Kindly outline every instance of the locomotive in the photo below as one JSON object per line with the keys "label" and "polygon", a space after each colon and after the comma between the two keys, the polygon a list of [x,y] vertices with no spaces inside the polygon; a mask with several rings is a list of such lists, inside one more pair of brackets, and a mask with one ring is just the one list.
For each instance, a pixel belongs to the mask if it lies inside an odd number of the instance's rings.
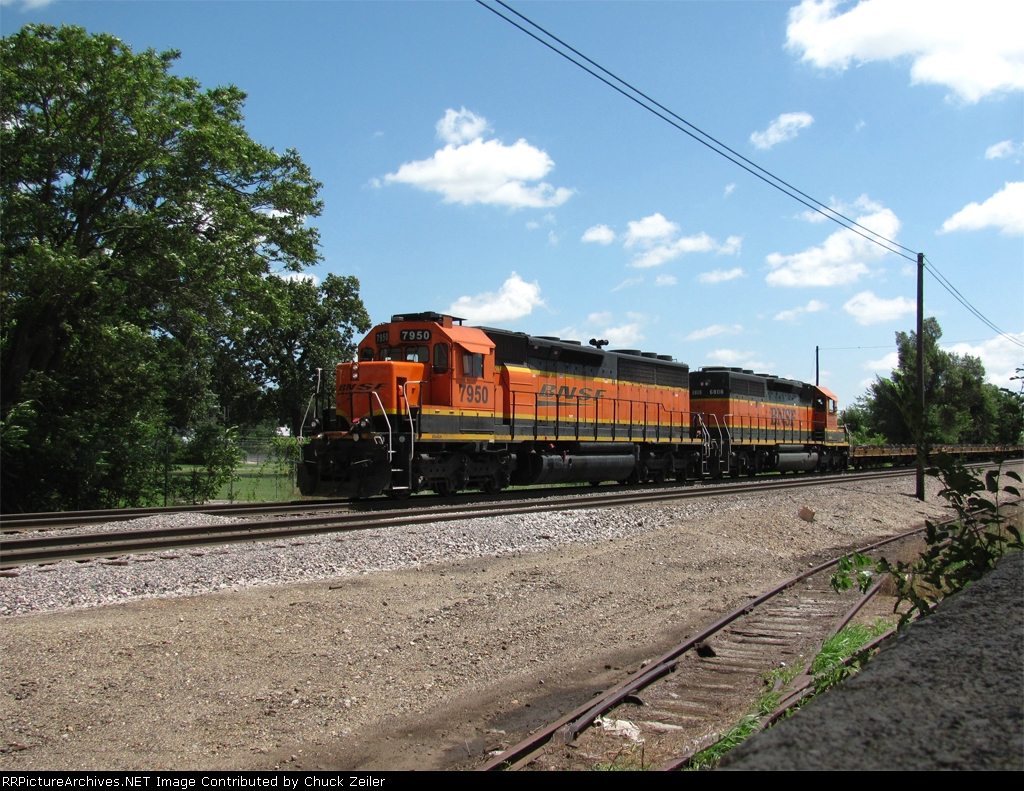
{"label": "locomotive", "polygon": [[324,409],[310,440],[303,445],[297,481],[303,495],[363,498],[385,493],[398,498],[429,489],[446,496],[468,488],[494,493],[510,485],[619,481],[637,483],[787,471],[836,470],[848,467],[851,450],[846,430],[838,425],[836,396],[825,388],[740,368],[706,367],[693,371],[670,356],[630,349],[605,350],[606,341],[582,342],[486,327],[467,327],[459,317],[428,312],[393,315],[390,322],[375,326],[358,345],[355,360],[337,365],[334,409]]}

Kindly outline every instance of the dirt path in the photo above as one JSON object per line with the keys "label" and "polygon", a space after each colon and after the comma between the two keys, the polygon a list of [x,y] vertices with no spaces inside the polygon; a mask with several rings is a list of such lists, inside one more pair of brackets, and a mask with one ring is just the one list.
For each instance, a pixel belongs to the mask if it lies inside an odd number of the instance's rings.
{"label": "dirt path", "polygon": [[[934,498],[922,505],[912,498],[913,478],[896,481],[835,485],[819,489],[745,497],[710,508],[704,518],[674,518],[672,506],[629,509],[629,518],[650,518],[665,526],[632,538],[559,545],[546,552],[482,558],[324,581],[147,601],[1,619],[3,695],[0,699],[1,769],[446,768],[465,766],[580,703],[729,608],[833,551],[896,533],[942,511]],[[579,518],[626,519],[625,512],[579,512]],[[817,512],[813,524],[796,516],[804,505]]]}

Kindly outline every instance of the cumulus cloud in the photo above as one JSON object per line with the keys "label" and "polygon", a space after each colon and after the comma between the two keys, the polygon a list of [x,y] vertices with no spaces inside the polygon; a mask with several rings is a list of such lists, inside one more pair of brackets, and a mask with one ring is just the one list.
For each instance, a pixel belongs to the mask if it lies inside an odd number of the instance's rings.
{"label": "cumulus cloud", "polygon": [[[963,355],[968,354],[981,359],[986,371],[986,378],[990,383],[1016,391],[1020,388],[1020,381],[1011,381],[1010,377],[1015,376],[1015,368],[1024,362],[1021,348],[1007,337],[1001,336],[994,339],[982,342],[977,345],[962,343],[943,348],[947,351]],[[1009,335],[1019,343],[1024,342],[1024,332]]]}
{"label": "cumulus cloud", "polygon": [[609,342],[610,346],[615,347],[628,347],[644,339],[640,323],[634,322],[606,328],[600,332]]}
{"label": "cumulus cloud", "polygon": [[807,112],[795,112],[793,113],[784,113],[771,122],[766,131],[751,133],[750,140],[758,149],[767,150],[779,143],[787,141],[796,137],[800,130],[811,125],[815,119]]}
{"label": "cumulus cloud", "polygon": [[457,112],[450,108],[437,125],[438,136],[447,144],[428,159],[404,163],[396,172],[384,175],[384,182],[408,184],[422,190],[440,193],[446,202],[466,205],[477,203],[500,205],[512,208],[541,208],[561,205],[573,194],[573,190],[552,185],[541,181],[554,167],[554,162],[546,152],[532,146],[522,139],[511,145],[506,145],[496,139],[484,140],[482,135],[489,127],[486,120],[464,109]]}
{"label": "cumulus cloud", "polygon": [[844,70],[853,64],[909,58],[912,62],[910,83],[944,85],[963,101],[973,103],[988,95],[1024,89],[1024,5],[1018,0],[976,0],[967,4],[959,0],[864,0],[848,10],[839,12],[839,0],[805,0],[790,10],[787,32],[787,47],[818,68]]}
{"label": "cumulus cloud", "polygon": [[1005,183],[1004,188],[980,204],[972,202],[944,222],[941,233],[966,230],[977,230],[989,227],[999,228],[1001,233],[1007,235],[1024,235],[1024,182]]}
{"label": "cumulus cloud", "polygon": [[693,332],[686,336],[686,340],[694,341],[725,334],[730,335],[740,333],[743,329],[742,325],[737,324],[727,325],[718,324],[699,330]]}
{"label": "cumulus cloud", "polygon": [[774,319],[782,321],[793,321],[797,319],[801,316],[810,313],[819,312],[828,308],[827,304],[817,300],[812,299],[804,306],[782,311],[775,315]]}
{"label": "cumulus cloud", "polygon": [[844,310],[855,318],[857,324],[868,325],[895,320],[907,313],[914,313],[916,309],[916,302],[902,297],[891,299],[879,298],[870,291],[865,291],[856,295],[844,304]]}
{"label": "cumulus cloud", "polygon": [[727,197],[731,195],[734,191],[736,187],[736,183],[729,183],[725,188],[723,197]]}
{"label": "cumulus cloud", "polygon": [[629,249],[635,245],[648,246],[654,242],[672,237],[679,231],[679,227],[676,223],[669,221],[659,212],[637,221],[628,222],[628,229],[626,233],[624,246]]}
{"label": "cumulus cloud", "polygon": [[712,284],[728,281],[743,276],[744,272],[742,268],[734,268],[727,270],[715,270],[708,272],[700,273],[697,278],[700,282]]}
{"label": "cumulus cloud", "polygon": [[761,361],[753,360],[755,352],[746,352],[729,349],[717,349],[708,353],[707,357],[716,363],[727,366],[743,367],[757,371],[764,371],[774,367],[774,363],[766,363]]}
{"label": "cumulus cloud", "polygon": [[526,283],[516,272],[512,272],[510,277],[505,281],[497,293],[488,292],[472,296],[463,296],[450,305],[449,312],[453,315],[460,316],[470,321],[482,323],[494,323],[512,321],[530,314],[534,307],[545,306],[544,300],[540,297],[541,289],[538,282]]}
{"label": "cumulus cloud", "polygon": [[877,360],[867,360],[862,367],[870,371],[887,372],[897,369],[898,365],[898,352],[894,351]]}
{"label": "cumulus cloud", "polygon": [[[868,264],[876,262],[888,254],[887,250],[846,229],[834,232],[820,245],[792,255],[773,253],[765,258],[771,270],[765,281],[772,286],[832,286],[852,283],[870,272]],[[855,205],[865,213],[855,219],[859,224],[890,239],[895,239],[900,227],[900,222],[894,212],[862,196]]]}
{"label": "cumulus cloud", "polygon": [[998,159],[1011,157],[1021,152],[1022,146],[1013,142],[1012,140],[1005,140],[987,147],[985,154],[985,159]]}
{"label": "cumulus cloud", "polygon": [[593,226],[585,231],[581,239],[582,242],[595,242],[606,246],[616,239],[616,234],[606,225],[601,224]]}
{"label": "cumulus cloud", "polygon": [[446,143],[457,146],[482,137],[486,131],[491,131],[491,127],[486,119],[471,112],[462,107],[458,112],[450,108],[446,110],[445,116],[436,123],[437,136]]}

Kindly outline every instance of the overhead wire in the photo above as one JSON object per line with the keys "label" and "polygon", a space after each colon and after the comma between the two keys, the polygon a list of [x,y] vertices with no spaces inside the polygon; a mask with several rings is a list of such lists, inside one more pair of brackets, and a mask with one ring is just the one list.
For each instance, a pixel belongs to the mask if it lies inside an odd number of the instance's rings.
{"label": "overhead wire", "polygon": [[900,250],[913,251],[848,218],[821,202],[803,193],[726,146],[675,114],[616,76],[577,51],[499,0],[494,0],[584,59],[661,110],[656,109],[617,85],[494,8],[481,0],[475,1],[485,8],[559,55],[672,126],[767,184],[817,213],[890,252],[911,261],[916,261],[915,257],[910,256]]}
{"label": "overhead wire", "polygon": [[[491,0],[592,66],[592,69],[482,0],[475,0],[478,4],[633,102],[760,180],[810,209],[850,231],[894,254],[916,263],[918,254],[913,250],[866,227],[806,193],[747,158],[677,114],[521,13],[502,0]],[[926,268],[945,289],[973,315],[996,333],[1024,349],[1024,343],[1000,329],[977,309],[925,258]]]}
{"label": "overhead wire", "polygon": [[507,17],[481,0],[476,0],[477,3],[511,24],[578,67],[589,73],[650,112],[771,186],[825,217],[887,250],[910,260],[917,260],[898,252],[902,250],[917,255],[915,251],[870,229],[804,192],[749,159],[677,114],[631,84],[616,75],[501,0],[493,0],[603,73],[688,128],[684,129],[654,109],[577,61],[564,52]]}
{"label": "overhead wire", "polygon": [[926,256],[925,261],[925,269],[932,275],[934,279],[972,314],[1000,336],[1005,338],[1019,347],[1024,348],[1024,342],[1012,335],[999,328],[970,303],[937,269]]}

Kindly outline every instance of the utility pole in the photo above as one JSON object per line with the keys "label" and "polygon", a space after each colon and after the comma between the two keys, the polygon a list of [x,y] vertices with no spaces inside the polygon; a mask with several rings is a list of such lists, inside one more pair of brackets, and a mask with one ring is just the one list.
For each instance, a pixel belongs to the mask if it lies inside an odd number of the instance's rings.
{"label": "utility pole", "polygon": [[815,386],[819,386],[819,349],[820,347],[816,345],[815,350]]}
{"label": "utility pole", "polygon": [[925,407],[924,368],[924,347],[923,332],[924,310],[923,306],[924,292],[924,253],[918,253],[917,260],[917,308],[916,369],[917,391],[921,409],[917,440],[916,498],[925,501],[925,488],[924,465],[925,457],[923,444],[925,439],[924,434]]}

